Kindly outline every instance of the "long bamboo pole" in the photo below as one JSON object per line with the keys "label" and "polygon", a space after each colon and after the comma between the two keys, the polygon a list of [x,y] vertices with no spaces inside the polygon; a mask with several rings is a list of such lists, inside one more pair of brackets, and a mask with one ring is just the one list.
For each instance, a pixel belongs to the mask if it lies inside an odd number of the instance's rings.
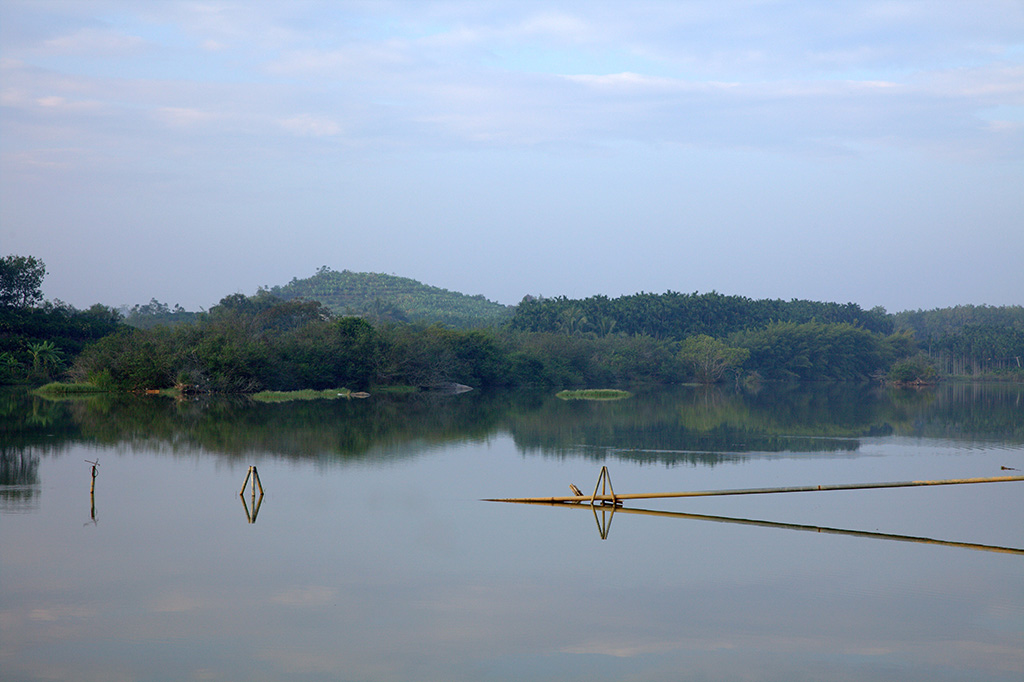
{"label": "long bamboo pole", "polygon": [[714,496],[762,494],[847,490],[970,484],[1024,481],[1024,476],[991,477],[939,480],[824,485],[701,491],[621,494],[584,496],[569,496],[487,499],[483,501],[548,504],[579,504],[587,502],[617,503],[626,500],[703,497]]}

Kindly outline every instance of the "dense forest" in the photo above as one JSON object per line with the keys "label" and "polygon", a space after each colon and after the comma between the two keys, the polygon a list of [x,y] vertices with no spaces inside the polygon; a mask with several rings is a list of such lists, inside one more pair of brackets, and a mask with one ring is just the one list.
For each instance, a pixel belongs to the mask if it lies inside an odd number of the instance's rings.
{"label": "dense forest", "polygon": [[[341,314],[324,302],[326,288],[316,298],[296,295],[298,280],[285,287],[227,296],[208,311],[193,313],[155,301],[119,311],[98,304],[83,312],[60,302],[44,302],[39,288],[46,269],[38,259],[10,256],[0,260],[0,383],[41,383],[51,380],[71,381],[105,390],[141,390],[177,387],[182,390],[248,393],[261,390],[348,388],[356,390],[387,386],[439,387],[460,384],[478,388],[502,386],[597,387],[645,383],[880,380],[926,383],[947,375],[1024,380],[1024,307],[961,307],[890,315],[880,308],[865,310],[858,305],[808,301],[757,300],[719,294],[644,293],[613,299],[599,295],[581,300],[527,297],[511,312],[495,317],[492,303],[417,284],[425,294],[417,313],[383,314],[386,289],[402,278],[362,278],[362,302],[377,301],[359,315]],[[443,306],[449,294],[452,301],[485,303],[483,308],[458,307],[458,324],[428,306]],[[334,278],[352,284],[354,273],[339,273],[322,268],[313,279],[324,287]]]}
{"label": "dense forest", "polygon": [[882,334],[891,333],[895,324],[881,307],[866,311],[856,304],[823,303],[803,300],[753,300],[745,297],[721,295],[715,292],[686,294],[668,292],[664,294],[641,293],[612,299],[605,296],[595,296],[580,300],[564,298],[525,298],[516,308],[510,327],[525,331],[577,333],[592,333],[602,337],[612,333],[641,334],[661,339],[679,340],[699,334],[721,337],[737,332],[755,328],[762,328],[774,322],[848,324]]}
{"label": "dense forest", "polygon": [[1024,362],[1024,306],[997,307],[965,305],[942,309],[899,313],[893,316],[896,328],[912,332],[918,344],[935,364],[938,371],[944,374],[977,376],[994,372],[1020,371]]}
{"label": "dense forest", "polygon": [[43,301],[41,285],[46,273],[45,265],[37,257],[12,256],[0,258],[0,384],[23,382],[36,383],[60,375],[87,345],[117,331],[121,323],[121,315],[112,309],[97,303],[84,312],[60,301]]}

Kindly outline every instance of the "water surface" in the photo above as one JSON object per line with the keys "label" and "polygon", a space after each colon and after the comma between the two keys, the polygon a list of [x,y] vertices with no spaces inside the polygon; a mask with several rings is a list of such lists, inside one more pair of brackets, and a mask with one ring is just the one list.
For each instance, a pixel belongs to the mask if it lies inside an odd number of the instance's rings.
{"label": "water surface", "polygon": [[[603,465],[620,493],[999,476],[1024,468],[1024,388],[949,386],[926,392],[892,392],[864,386],[766,387],[755,393],[687,388],[642,391],[628,400],[605,403],[561,401],[546,393],[470,394],[265,405],[238,399],[183,404],[157,397],[51,402],[14,392],[0,394],[0,664],[3,680],[1020,680],[1024,672],[1024,554],[908,541],[898,536],[1024,550],[1024,483],[653,501],[631,507],[874,534],[850,535],[702,519],[483,502],[480,498],[565,495],[570,482],[591,493]],[[257,466],[265,496],[238,495],[250,466]],[[94,496],[88,461],[100,461]]]}

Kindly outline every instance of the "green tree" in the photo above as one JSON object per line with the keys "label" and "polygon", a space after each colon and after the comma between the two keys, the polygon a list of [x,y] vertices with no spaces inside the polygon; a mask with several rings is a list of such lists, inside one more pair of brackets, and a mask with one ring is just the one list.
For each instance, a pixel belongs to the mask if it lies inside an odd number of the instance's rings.
{"label": "green tree", "polygon": [[41,285],[46,273],[45,265],[41,260],[33,256],[24,256],[8,255],[0,259],[0,307],[26,308],[37,305],[43,300]]}
{"label": "green tree", "polygon": [[937,373],[933,362],[926,354],[921,353],[911,357],[902,359],[893,364],[888,375],[891,381],[899,383],[930,383],[936,379]]}
{"label": "green tree", "polygon": [[692,368],[695,379],[700,383],[709,384],[719,382],[728,370],[738,367],[749,357],[750,353],[748,349],[730,347],[723,342],[707,335],[698,335],[686,338],[681,344],[677,356],[680,361]]}
{"label": "green tree", "polygon": [[60,353],[53,341],[40,341],[42,342],[28,344],[28,349],[33,361],[33,371],[37,373],[49,367],[56,367],[61,361]]}

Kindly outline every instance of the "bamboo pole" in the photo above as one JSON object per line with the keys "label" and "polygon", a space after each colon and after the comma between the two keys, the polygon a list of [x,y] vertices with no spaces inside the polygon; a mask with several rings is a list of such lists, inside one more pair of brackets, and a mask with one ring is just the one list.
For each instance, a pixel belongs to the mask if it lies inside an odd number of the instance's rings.
{"label": "bamboo pole", "polygon": [[847,484],[720,490],[680,492],[620,494],[595,494],[590,497],[568,496],[489,499],[483,501],[523,503],[554,504],[607,503],[616,504],[624,500],[679,498],[718,496],[847,490],[970,484],[1024,481],[1024,476],[988,477],[940,480]]}
{"label": "bamboo pole", "polygon": [[246,487],[249,482],[253,472],[253,468],[251,465],[248,469],[247,474],[240,492],[240,495],[244,495]]}
{"label": "bamboo pole", "polygon": [[84,460],[88,463],[92,465],[91,472],[91,481],[90,494],[93,495],[95,488],[95,481],[97,477],[98,473],[97,469],[99,464],[98,459],[96,461]]}
{"label": "bamboo pole", "polygon": [[255,495],[255,489],[257,485],[259,488],[260,496],[262,497],[264,493],[262,486],[256,467],[252,466],[251,468],[253,477],[253,495]]}

